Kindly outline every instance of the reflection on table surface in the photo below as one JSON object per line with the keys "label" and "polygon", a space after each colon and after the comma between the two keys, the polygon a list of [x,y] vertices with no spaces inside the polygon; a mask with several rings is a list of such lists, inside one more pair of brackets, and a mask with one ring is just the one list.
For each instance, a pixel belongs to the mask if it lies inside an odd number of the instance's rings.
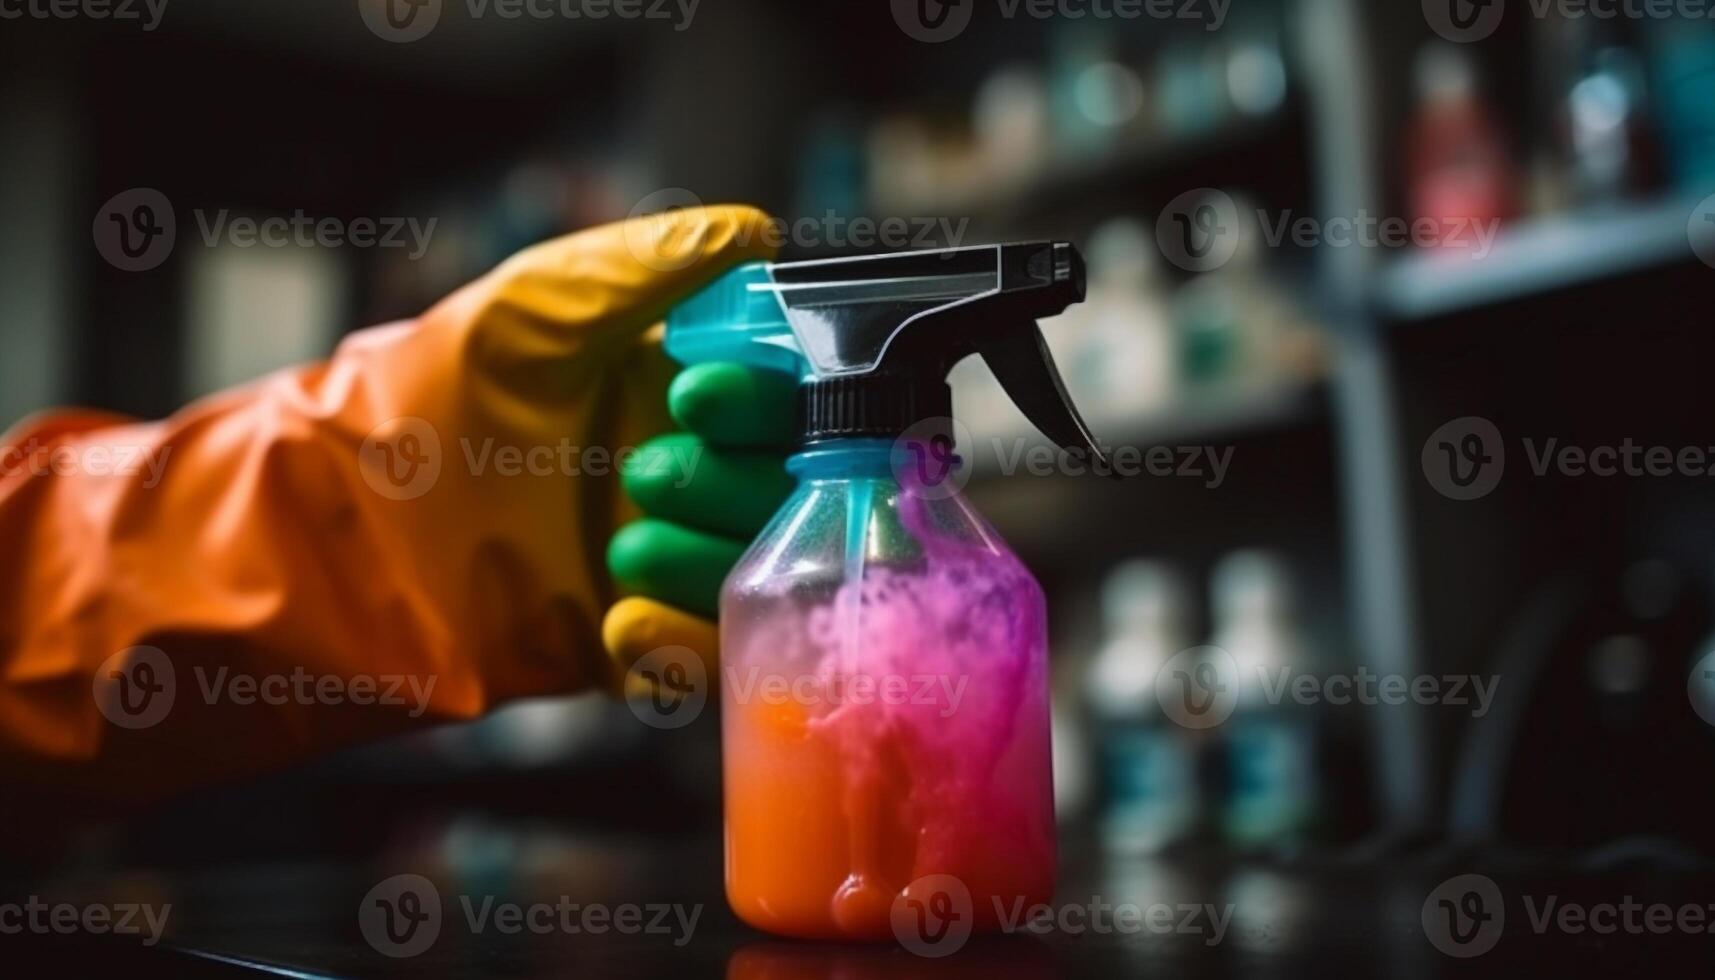
{"label": "reflection on table surface", "polygon": [[[1576,856],[1528,859],[1498,851],[1397,853],[1380,859],[1325,853],[1275,861],[1241,862],[1187,854],[1164,859],[1112,859],[1069,841],[1059,889],[1051,907],[999,909],[1012,934],[953,938],[905,936],[897,943],[842,945],[779,940],[751,930],[730,915],[721,892],[721,843],[712,836],[674,839],[576,834],[551,826],[460,816],[429,827],[371,860],[259,863],[168,872],[85,873],[36,883],[42,902],[149,903],[172,910],[163,940],[151,949],[104,944],[129,973],[171,966],[175,976],[251,963],[316,976],[430,975],[449,977],[724,975],[734,980],[818,978],[1141,976],[1437,975],[1454,970],[1512,973],[1520,969],[1665,969],[1715,965],[1707,935],[1715,875],[1638,854],[1598,865]],[[1500,898],[1488,906],[1466,884],[1491,881]],[[401,886],[421,893],[407,902]]]}

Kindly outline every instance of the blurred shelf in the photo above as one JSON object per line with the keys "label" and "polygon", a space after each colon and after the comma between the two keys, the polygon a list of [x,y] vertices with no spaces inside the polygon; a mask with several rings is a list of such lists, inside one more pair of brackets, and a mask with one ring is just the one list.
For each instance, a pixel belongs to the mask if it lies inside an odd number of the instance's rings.
{"label": "blurred shelf", "polygon": [[967,195],[951,194],[931,198],[877,202],[880,212],[900,214],[954,214],[968,216],[984,227],[1008,228],[1019,222],[1086,201],[1095,189],[1120,182],[1171,190],[1168,196],[1197,187],[1225,183],[1206,175],[1210,167],[1229,162],[1278,139],[1289,130],[1290,113],[1282,110],[1265,115],[1233,118],[1202,131],[1174,138],[1133,138],[1094,156],[1050,160],[1043,170],[1022,182],[1002,187],[986,187]]}
{"label": "blurred shelf", "polygon": [[[1088,418],[1087,422],[1105,447],[1151,448],[1200,445],[1241,440],[1315,421],[1326,416],[1327,396],[1325,381],[1314,379],[1295,382],[1281,382],[1249,391],[1187,395],[1170,407],[1130,419]],[[1004,444],[1009,458],[1021,458],[1011,450],[1020,444],[1025,452],[1052,445],[1032,427],[995,431],[972,430],[972,438],[982,449],[973,452],[972,479],[981,481],[1002,477],[1001,453],[993,451],[996,443]]]}
{"label": "blurred shelf", "polygon": [[[1625,204],[1521,221],[1503,228],[1491,252],[1479,260],[1445,253],[1418,254],[1396,260],[1383,269],[1373,298],[1378,314],[1385,320],[1397,322],[1421,321],[1537,297],[1631,273],[1693,259],[1691,220],[1701,198],[1675,197],[1639,204]],[[1711,226],[1711,240],[1715,243],[1715,226]]]}

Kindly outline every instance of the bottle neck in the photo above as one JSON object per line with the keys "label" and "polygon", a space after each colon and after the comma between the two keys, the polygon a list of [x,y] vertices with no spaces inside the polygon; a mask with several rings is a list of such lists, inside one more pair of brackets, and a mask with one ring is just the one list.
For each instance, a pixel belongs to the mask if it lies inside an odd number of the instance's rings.
{"label": "bottle neck", "polygon": [[808,447],[830,441],[895,438],[925,419],[950,417],[952,410],[950,387],[942,380],[927,380],[908,374],[875,373],[856,376],[820,378],[800,382],[798,393],[798,433],[801,445]]}
{"label": "bottle neck", "polygon": [[823,440],[806,445],[787,459],[786,468],[800,483],[831,480],[893,478],[893,459],[896,440],[866,437]]}

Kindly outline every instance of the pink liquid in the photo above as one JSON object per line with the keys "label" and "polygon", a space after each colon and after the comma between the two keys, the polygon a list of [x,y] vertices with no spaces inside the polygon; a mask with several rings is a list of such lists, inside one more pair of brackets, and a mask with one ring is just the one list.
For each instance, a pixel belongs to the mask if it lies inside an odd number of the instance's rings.
{"label": "pink liquid", "polygon": [[[743,609],[723,611],[723,710],[729,899],[740,916],[761,929],[804,937],[884,937],[891,934],[889,911],[916,879],[951,874],[970,894],[975,927],[993,929],[1002,910],[1049,899],[1055,858],[1049,753],[1044,600],[1030,573],[1003,548],[965,544],[931,530],[920,502],[908,496],[900,499],[901,521],[922,548],[922,559],[905,567],[868,566],[821,603],[783,595],[746,595]],[[771,692],[763,678],[780,678]]]}

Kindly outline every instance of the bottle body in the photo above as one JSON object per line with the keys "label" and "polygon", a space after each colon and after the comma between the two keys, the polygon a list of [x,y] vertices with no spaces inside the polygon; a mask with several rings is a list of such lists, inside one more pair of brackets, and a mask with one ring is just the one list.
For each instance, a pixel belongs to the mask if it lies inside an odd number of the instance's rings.
{"label": "bottle body", "polygon": [[896,478],[890,441],[852,440],[793,457],[799,487],[727,579],[721,600],[723,771],[725,793],[727,894],[735,913],[758,929],[803,938],[883,938],[891,935],[895,903],[941,901],[910,891],[925,876],[951,876],[968,892],[975,929],[994,928],[1006,912],[1050,899],[1055,863],[1045,605],[1040,587],[988,526],[947,484],[931,489]]}

